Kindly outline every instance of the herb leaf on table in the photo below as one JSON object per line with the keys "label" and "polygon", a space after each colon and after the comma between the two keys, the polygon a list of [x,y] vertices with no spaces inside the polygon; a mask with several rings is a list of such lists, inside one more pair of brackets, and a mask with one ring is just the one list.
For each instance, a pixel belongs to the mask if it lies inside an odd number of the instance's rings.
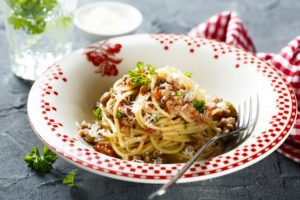
{"label": "herb leaf on table", "polygon": [[57,155],[50,150],[50,149],[45,146],[43,148],[43,152],[41,156],[38,149],[36,146],[30,151],[30,154],[29,154],[24,157],[25,162],[29,165],[27,166],[31,168],[35,171],[41,173],[49,173],[53,167],[52,166],[55,161],[56,161],[57,157]]}
{"label": "herb leaf on table", "polygon": [[65,178],[64,178],[62,183],[70,187],[76,187],[76,183],[75,185],[74,180],[77,174],[77,172],[78,171],[74,170],[72,171],[68,174],[67,174]]}

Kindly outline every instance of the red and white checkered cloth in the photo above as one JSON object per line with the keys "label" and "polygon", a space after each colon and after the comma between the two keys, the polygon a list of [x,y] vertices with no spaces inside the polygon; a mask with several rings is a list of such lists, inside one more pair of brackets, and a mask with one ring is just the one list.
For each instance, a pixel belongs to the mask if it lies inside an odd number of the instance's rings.
{"label": "red and white checkered cloth", "polygon": [[[251,52],[256,53],[255,47],[242,22],[234,12],[225,11],[210,18],[205,22],[192,29],[188,35],[195,37],[203,37],[220,41]],[[287,44],[278,54],[264,53],[258,53],[256,54],[260,59],[265,60],[271,63],[282,72],[283,75],[293,88],[298,100],[298,110],[300,110],[300,36],[299,36]],[[279,147],[278,151],[289,158],[299,163],[300,163],[300,115],[298,112],[296,123],[292,132],[284,144]]]}

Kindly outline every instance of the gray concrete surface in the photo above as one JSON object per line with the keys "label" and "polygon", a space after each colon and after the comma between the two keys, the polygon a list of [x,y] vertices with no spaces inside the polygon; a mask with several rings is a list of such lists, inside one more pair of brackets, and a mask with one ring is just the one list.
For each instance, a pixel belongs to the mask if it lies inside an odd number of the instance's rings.
{"label": "gray concrete surface", "polygon": [[[61,184],[61,179],[70,171],[77,168],[60,158],[54,165],[54,169],[51,173],[41,176],[27,168],[23,160],[24,155],[35,145],[42,147],[41,143],[32,130],[27,118],[26,105],[28,95],[31,85],[27,84],[13,76],[9,69],[8,46],[2,19],[0,25],[0,200],[25,200],[34,199],[41,200],[52,199],[63,200],[74,199],[78,200],[87,199],[95,200],[106,199],[126,199],[130,200],[145,199],[148,194],[157,189],[159,185],[150,185],[125,182],[102,177],[79,169],[77,180],[78,188],[73,189]],[[140,9],[144,16],[144,21],[138,32],[173,33],[186,33],[194,26],[219,11],[230,10],[238,12],[252,36],[259,51],[277,52],[289,41],[300,34],[300,2],[296,0],[281,1],[277,0],[268,0],[237,1],[229,0],[225,1],[185,0],[124,0]],[[260,162],[241,171],[222,177],[200,182],[179,185],[172,188],[162,199],[168,199],[177,200],[181,199],[222,200],[283,200],[288,199],[295,200],[300,199],[300,165],[275,152]],[[75,30],[75,47],[81,47],[89,42],[81,38]],[[90,2],[92,0],[81,0],[80,5]]]}

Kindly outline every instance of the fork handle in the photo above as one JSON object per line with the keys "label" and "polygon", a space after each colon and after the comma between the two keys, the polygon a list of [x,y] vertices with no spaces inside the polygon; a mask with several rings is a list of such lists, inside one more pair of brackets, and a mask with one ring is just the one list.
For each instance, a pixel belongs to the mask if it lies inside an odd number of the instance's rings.
{"label": "fork handle", "polygon": [[165,184],[158,190],[150,195],[149,198],[150,199],[151,199],[158,195],[160,196],[164,194],[168,188],[170,188],[190,167],[198,158],[205,149],[218,139],[220,138],[218,136],[210,139],[205,145],[200,148],[186,164],[182,167],[180,171]]}

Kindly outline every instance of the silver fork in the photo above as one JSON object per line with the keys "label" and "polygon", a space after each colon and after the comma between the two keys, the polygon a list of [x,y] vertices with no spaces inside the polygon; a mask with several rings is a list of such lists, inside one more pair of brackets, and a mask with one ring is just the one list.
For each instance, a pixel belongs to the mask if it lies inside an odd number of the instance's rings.
{"label": "silver fork", "polygon": [[259,109],[259,98],[257,94],[255,100],[255,104],[252,96],[247,100],[245,100],[242,104],[238,106],[238,111],[237,124],[236,122],[237,130],[233,131],[223,134],[218,135],[212,138],[194,154],[192,158],[184,165],[180,171],[158,190],[151,194],[148,198],[152,199],[156,196],[161,196],[166,193],[167,189],[169,189],[190,167],[199,157],[204,150],[213,143],[217,140],[222,139],[225,143],[234,139],[232,138],[236,138],[233,144],[231,144],[229,148],[226,148],[226,151],[229,151],[239,145],[249,137],[254,129],[258,119]]}

